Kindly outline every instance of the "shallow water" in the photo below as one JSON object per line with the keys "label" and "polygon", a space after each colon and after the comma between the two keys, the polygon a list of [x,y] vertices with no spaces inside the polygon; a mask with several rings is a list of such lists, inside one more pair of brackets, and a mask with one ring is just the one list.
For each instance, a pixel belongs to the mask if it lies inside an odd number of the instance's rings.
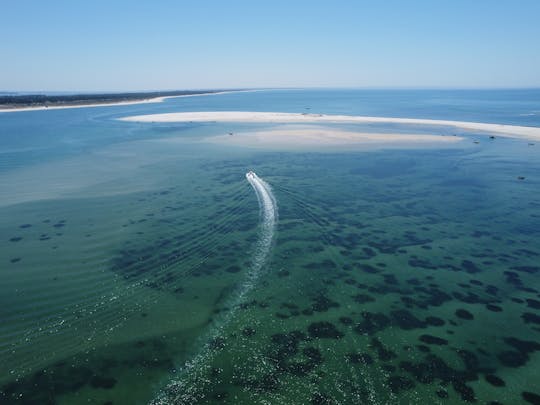
{"label": "shallow water", "polygon": [[[0,310],[1,396],[2,403],[114,404],[153,403],[454,403],[462,401],[514,404],[538,402],[540,371],[539,307],[540,205],[540,144],[458,131],[468,140],[453,148],[362,151],[269,152],[201,143],[203,137],[261,128],[244,124],[139,124],[115,121],[116,117],[154,112],[212,110],[309,111],[331,113],[441,118],[540,126],[539,91],[467,92],[275,91],[173,99],[161,104],[0,114],[0,212]],[[270,250],[254,279],[252,262],[261,238],[261,214],[256,195],[244,176],[251,169],[271,186],[279,214]],[[419,127],[367,126],[374,131],[419,132]]]}

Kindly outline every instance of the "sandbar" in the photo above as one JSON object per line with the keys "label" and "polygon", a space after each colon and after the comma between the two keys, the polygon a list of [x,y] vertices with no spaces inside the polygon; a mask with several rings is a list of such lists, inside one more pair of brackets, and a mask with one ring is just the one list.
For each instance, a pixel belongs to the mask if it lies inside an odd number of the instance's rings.
{"label": "sandbar", "polygon": [[170,122],[239,122],[254,123],[302,123],[306,124],[313,123],[366,123],[390,123],[410,125],[423,125],[453,127],[473,131],[480,131],[484,133],[497,134],[504,137],[520,138],[540,141],[540,128],[523,126],[446,120],[384,117],[338,115],[295,113],[271,112],[213,111],[207,112],[183,112],[159,114],[143,115],[119,118],[124,121],[145,122]]}
{"label": "sandbar", "polygon": [[326,126],[300,126],[286,125],[280,128],[257,131],[247,131],[224,135],[212,136],[205,139],[206,142],[269,149],[316,147],[358,147],[365,149],[396,147],[405,147],[413,143],[415,147],[421,146],[425,147],[451,145],[459,143],[465,138],[454,136],[419,134],[373,133],[341,130]]}

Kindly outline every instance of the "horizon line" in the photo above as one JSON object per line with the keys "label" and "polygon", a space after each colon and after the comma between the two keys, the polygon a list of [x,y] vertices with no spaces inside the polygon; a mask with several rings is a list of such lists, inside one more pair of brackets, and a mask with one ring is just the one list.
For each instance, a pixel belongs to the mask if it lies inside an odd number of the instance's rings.
{"label": "horizon line", "polygon": [[42,94],[59,93],[79,95],[92,94],[144,93],[157,92],[184,91],[234,91],[257,90],[261,91],[268,90],[419,90],[464,91],[475,90],[479,91],[504,90],[540,90],[540,84],[533,86],[482,86],[478,87],[470,86],[458,86],[454,87],[438,86],[281,86],[267,87],[263,86],[257,87],[207,87],[199,88],[195,87],[189,88],[172,88],[150,89],[136,89],[124,90],[120,89],[112,90],[53,90],[49,89],[35,90],[6,90],[0,89],[0,95],[15,95],[25,93],[28,95],[35,94]]}

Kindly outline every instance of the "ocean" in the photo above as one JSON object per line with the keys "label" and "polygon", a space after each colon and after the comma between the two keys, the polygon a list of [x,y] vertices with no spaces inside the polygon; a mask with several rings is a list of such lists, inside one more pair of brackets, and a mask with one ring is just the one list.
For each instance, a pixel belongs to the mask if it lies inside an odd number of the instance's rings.
{"label": "ocean", "polygon": [[280,127],[276,124],[234,123],[141,123],[116,120],[127,116],[188,111],[259,111],[438,119],[540,127],[540,90],[431,90],[287,89],[166,99],[163,103],[6,113],[0,115],[0,404],[117,404],[176,403],[283,404],[540,403],[540,163],[540,143],[453,128],[396,124],[334,125],[342,129],[374,132],[429,133],[464,136],[465,141],[446,148],[274,150],[204,142],[206,137]]}

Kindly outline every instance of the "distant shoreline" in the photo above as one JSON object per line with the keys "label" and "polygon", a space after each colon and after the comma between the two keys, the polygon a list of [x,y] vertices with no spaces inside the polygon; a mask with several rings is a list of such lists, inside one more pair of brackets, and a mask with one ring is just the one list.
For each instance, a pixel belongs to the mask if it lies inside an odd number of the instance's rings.
{"label": "distant shoreline", "polygon": [[499,124],[444,120],[405,118],[358,116],[296,113],[263,112],[216,111],[218,112],[197,112],[157,114],[134,116],[118,118],[123,121],[144,122],[236,122],[263,123],[286,123],[291,124],[328,123],[390,123],[414,125],[421,125],[444,126],[488,133],[495,133],[503,137],[519,138],[540,141],[540,127],[533,127]]}
{"label": "distant shoreline", "polygon": [[257,91],[255,90],[240,89],[238,90],[212,90],[190,91],[166,92],[130,93],[115,93],[98,95],[88,94],[61,96],[27,95],[23,96],[12,95],[0,97],[0,101],[4,99],[11,100],[22,99],[34,97],[45,100],[34,103],[0,103],[0,113],[28,111],[35,111],[74,108],[102,107],[140,104],[149,103],[158,103],[170,98],[190,97],[242,92]]}

